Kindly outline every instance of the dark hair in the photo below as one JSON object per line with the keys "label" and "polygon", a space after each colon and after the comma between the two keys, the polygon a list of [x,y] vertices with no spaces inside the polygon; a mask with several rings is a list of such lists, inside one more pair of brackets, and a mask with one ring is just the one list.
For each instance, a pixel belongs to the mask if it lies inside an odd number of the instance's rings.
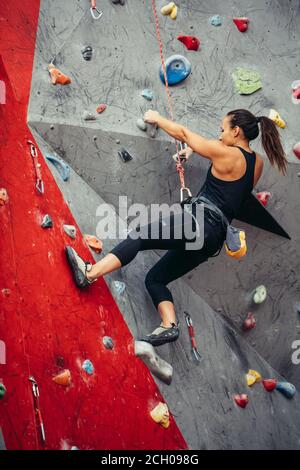
{"label": "dark hair", "polygon": [[249,141],[256,139],[259,134],[259,129],[258,122],[261,126],[261,134],[262,144],[268,158],[272,166],[276,165],[278,169],[282,174],[286,174],[287,160],[276,124],[269,118],[265,116],[261,116],[257,117],[249,111],[245,109],[239,109],[228,112],[226,116],[232,116],[230,124],[231,128],[238,126],[243,130],[245,138]]}

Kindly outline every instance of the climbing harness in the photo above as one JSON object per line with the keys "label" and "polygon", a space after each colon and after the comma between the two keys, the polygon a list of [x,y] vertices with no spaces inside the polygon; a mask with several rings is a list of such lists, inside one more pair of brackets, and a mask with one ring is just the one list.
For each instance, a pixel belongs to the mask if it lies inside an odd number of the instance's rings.
{"label": "climbing harness", "polygon": [[42,441],[45,442],[46,440],[44,426],[40,409],[39,404],[39,391],[37,383],[33,376],[29,376],[29,380],[32,384],[32,388],[34,404],[35,411],[38,418],[41,433]]}
{"label": "climbing harness", "polygon": [[103,14],[102,11],[98,10],[96,4],[96,0],[91,0],[91,4],[90,13],[91,11],[92,18],[96,20],[101,18],[102,14]]}
{"label": "climbing harness", "polygon": [[194,330],[192,320],[190,316],[187,312],[184,312],[185,316],[186,323],[188,327],[189,335],[191,340],[192,348],[192,352],[194,359],[198,362],[200,362],[202,358],[198,350],[196,342]]}
{"label": "climbing harness", "polygon": [[30,153],[32,157],[35,170],[36,180],[36,187],[38,191],[42,194],[44,193],[44,184],[42,178],[41,169],[41,165],[38,161],[38,153],[34,143],[32,141],[28,140],[27,142],[29,146],[30,150]]}
{"label": "climbing harness", "polygon": [[[174,121],[173,113],[173,109],[171,97],[167,75],[165,61],[163,53],[163,46],[160,33],[159,21],[157,11],[156,5],[156,1],[152,0],[152,6],[155,19],[156,31],[157,39],[159,46],[161,62],[167,96],[169,109],[169,114],[172,121]],[[176,151],[178,157],[178,161],[176,164],[176,170],[179,175],[181,188],[180,191],[180,202],[183,203],[185,194],[186,194],[190,197],[192,196],[190,189],[185,185],[185,180],[184,175],[185,171],[179,156],[179,145],[181,150],[183,149],[183,145],[180,141],[178,146],[178,143],[175,139]]]}

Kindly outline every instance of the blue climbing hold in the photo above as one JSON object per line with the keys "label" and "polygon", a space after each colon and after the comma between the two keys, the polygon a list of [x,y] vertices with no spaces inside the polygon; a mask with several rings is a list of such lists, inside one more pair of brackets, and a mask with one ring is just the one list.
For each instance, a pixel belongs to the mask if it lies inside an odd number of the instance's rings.
{"label": "blue climbing hold", "polygon": [[215,15],[211,17],[210,20],[211,25],[218,26],[219,26],[223,23],[222,22],[220,15]]}
{"label": "blue climbing hold", "polygon": [[296,305],[296,310],[299,315],[300,313],[300,302],[297,302]]}
{"label": "blue climbing hold", "polygon": [[94,372],[94,367],[92,363],[89,359],[87,359],[83,362],[82,366],[83,370],[85,370],[86,373],[90,375],[92,375]]}
{"label": "blue climbing hold", "polygon": [[120,281],[114,281],[113,284],[113,288],[116,295],[121,295],[124,291],[126,287],[126,284],[124,282]]}
{"label": "blue climbing hold", "polygon": [[279,382],[276,387],[276,390],[280,391],[282,394],[288,398],[293,398],[296,392],[296,389],[294,385],[290,383],[286,382]]}
{"label": "blue climbing hold", "polygon": [[[191,65],[189,61],[183,56],[179,55],[171,55],[166,61],[166,71],[168,83],[171,86],[179,83],[186,79],[189,75],[191,71]],[[165,84],[165,80],[162,67],[161,65],[159,73],[161,81]]]}
{"label": "blue climbing hold", "polygon": [[142,90],[142,93],[141,93],[143,97],[149,101],[152,101],[153,99],[153,93],[151,89],[146,89]]}
{"label": "blue climbing hold", "polygon": [[46,155],[47,160],[51,162],[57,169],[63,181],[67,181],[69,179],[70,173],[70,168],[63,160],[51,155]]}

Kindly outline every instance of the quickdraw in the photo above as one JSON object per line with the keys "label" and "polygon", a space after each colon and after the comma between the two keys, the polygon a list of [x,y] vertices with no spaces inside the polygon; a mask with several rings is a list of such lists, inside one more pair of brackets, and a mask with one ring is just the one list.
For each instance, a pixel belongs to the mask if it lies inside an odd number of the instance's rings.
{"label": "quickdraw", "polygon": [[191,340],[192,348],[192,352],[194,359],[198,362],[200,362],[202,358],[198,350],[196,342],[194,330],[192,320],[190,316],[187,312],[184,312],[185,316],[185,319],[188,327],[189,335]]}
{"label": "quickdraw", "polygon": [[102,11],[98,10],[96,4],[96,0],[91,0],[91,6],[90,11],[93,18],[94,19],[96,20],[101,18],[102,14],[103,14]]}
{"label": "quickdraw", "polygon": [[33,395],[34,407],[38,420],[41,433],[42,441],[45,442],[46,440],[45,431],[41,413],[39,403],[39,391],[37,383],[33,376],[30,376],[29,379],[32,385],[32,391]]}
{"label": "quickdraw", "polygon": [[[163,46],[160,33],[159,20],[156,5],[156,1],[152,0],[152,4],[156,27],[156,33],[159,46],[161,60],[164,77],[166,91],[168,100],[169,112],[171,120],[174,121],[173,112],[172,102],[169,87],[164,56],[163,53]],[[181,151],[183,143],[179,142],[179,144],[175,139],[176,150],[177,156],[178,154],[178,159],[176,163],[176,169],[179,175],[181,188],[180,191],[180,202],[183,202],[185,193],[187,193],[188,197],[192,196],[190,189],[185,185],[184,170],[179,154],[179,145]]]}
{"label": "quickdraw", "polygon": [[30,153],[32,157],[35,170],[36,180],[36,187],[38,191],[42,194],[44,193],[44,184],[42,178],[41,168],[41,164],[38,161],[38,153],[34,143],[32,141],[28,140],[27,142],[30,148]]}

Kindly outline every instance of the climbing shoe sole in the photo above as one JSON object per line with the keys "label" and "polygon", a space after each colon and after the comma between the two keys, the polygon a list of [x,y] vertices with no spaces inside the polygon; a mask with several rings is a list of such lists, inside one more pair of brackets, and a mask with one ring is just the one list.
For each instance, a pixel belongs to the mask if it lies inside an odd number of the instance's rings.
{"label": "climbing shoe sole", "polygon": [[166,331],[157,335],[148,335],[141,338],[140,337],[140,341],[142,341],[150,343],[154,347],[173,342],[177,340],[179,336],[179,329],[177,328],[168,328],[170,329],[166,329]]}
{"label": "climbing shoe sole", "polygon": [[70,265],[74,280],[77,286],[77,287],[82,288],[86,287],[92,283],[87,279],[85,275],[86,267],[87,263],[81,259],[74,249],[72,247],[68,246],[65,249],[66,255],[69,265]]}

